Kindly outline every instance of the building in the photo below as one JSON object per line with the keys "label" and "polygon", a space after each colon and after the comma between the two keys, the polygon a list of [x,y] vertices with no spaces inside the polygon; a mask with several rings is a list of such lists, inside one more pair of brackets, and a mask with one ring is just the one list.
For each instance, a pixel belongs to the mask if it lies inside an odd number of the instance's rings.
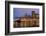
{"label": "building", "polygon": [[19,20],[14,21],[14,27],[38,27],[39,25],[39,14],[36,14],[35,11],[32,11],[32,16],[28,15],[27,14],[26,12],[25,16],[21,17],[19,17]]}

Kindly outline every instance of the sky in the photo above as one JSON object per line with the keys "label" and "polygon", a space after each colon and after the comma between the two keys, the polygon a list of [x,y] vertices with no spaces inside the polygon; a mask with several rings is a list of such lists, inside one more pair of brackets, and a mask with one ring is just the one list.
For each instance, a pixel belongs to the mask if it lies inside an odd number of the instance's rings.
{"label": "sky", "polygon": [[29,15],[32,15],[32,11],[35,11],[36,14],[39,14],[39,9],[37,8],[13,8],[13,17],[20,17],[25,15],[26,12],[28,16]]}

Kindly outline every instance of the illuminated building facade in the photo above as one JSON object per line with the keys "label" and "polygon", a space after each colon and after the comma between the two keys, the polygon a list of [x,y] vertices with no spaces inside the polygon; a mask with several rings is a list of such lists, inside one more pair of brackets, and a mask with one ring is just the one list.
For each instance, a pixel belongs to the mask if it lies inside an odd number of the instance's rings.
{"label": "illuminated building facade", "polygon": [[24,15],[26,16],[20,17],[19,16],[19,20],[14,21],[14,27],[38,27],[39,25],[39,14],[36,14],[35,11],[32,11],[32,15],[31,16],[26,14]]}

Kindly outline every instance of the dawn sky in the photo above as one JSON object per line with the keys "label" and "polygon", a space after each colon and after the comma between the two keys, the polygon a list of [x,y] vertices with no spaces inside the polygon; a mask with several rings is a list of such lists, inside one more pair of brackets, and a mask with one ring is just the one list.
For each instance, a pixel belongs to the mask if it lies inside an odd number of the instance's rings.
{"label": "dawn sky", "polygon": [[35,13],[39,14],[39,9],[37,8],[13,8],[13,17],[20,17],[25,15],[26,12],[28,16],[29,15],[32,15],[32,11],[35,11]]}

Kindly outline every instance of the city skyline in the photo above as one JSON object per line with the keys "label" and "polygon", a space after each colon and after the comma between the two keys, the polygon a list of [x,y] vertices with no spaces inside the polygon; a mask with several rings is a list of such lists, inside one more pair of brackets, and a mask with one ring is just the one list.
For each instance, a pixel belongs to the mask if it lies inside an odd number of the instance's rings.
{"label": "city skyline", "polygon": [[19,27],[39,27],[39,9],[34,8],[30,9],[32,8],[14,8],[14,19],[13,17],[14,21],[14,26],[13,24],[14,28]]}
{"label": "city skyline", "polygon": [[32,15],[32,11],[35,11],[36,14],[39,14],[39,9],[33,8],[13,8],[13,17],[20,17],[25,15],[26,12],[28,16],[29,14],[31,16]]}

